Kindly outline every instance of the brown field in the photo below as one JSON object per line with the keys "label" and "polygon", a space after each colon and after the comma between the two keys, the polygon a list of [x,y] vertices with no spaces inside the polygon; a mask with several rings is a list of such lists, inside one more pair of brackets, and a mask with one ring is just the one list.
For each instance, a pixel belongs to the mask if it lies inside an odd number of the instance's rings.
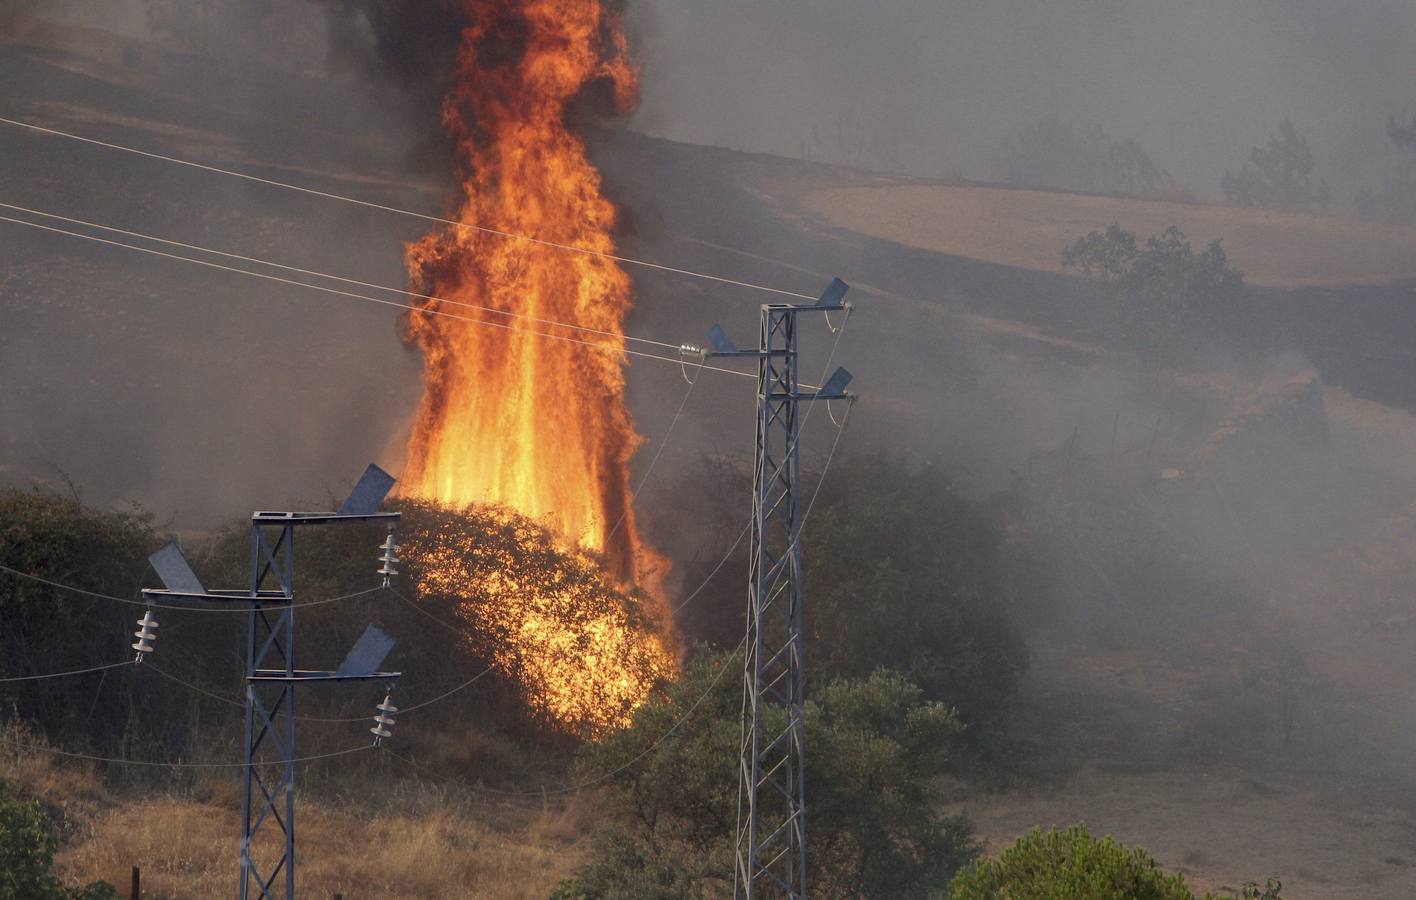
{"label": "brown field", "polygon": [[[455,897],[475,900],[544,898],[583,860],[598,812],[590,796],[530,803],[495,802],[410,778],[363,779],[338,784],[337,801],[313,795],[330,784],[302,786],[297,821],[299,840],[298,895],[323,898],[334,896],[440,900]],[[160,792],[106,786],[86,764],[61,760],[42,752],[11,749],[10,744],[43,744],[42,738],[13,723],[0,730],[0,777],[23,798],[40,800],[65,837],[53,870],[67,884],[105,880],[126,890],[132,865],[141,867],[144,896],[186,900],[231,896],[238,883],[240,792],[236,776],[214,776]]]}
{"label": "brown field", "polygon": [[1167,870],[1183,872],[1192,890],[1236,892],[1245,881],[1280,876],[1285,900],[1363,900],[1416,897],[1416,855],[1400,849],[1410,846],[1411,820],[1402,810],[1343,807],[1300,787],[1257,781],[1235,770],[1165,772],[1140,775],[1110,774],[1088,769],[1078,774],[1066,788],[973,799],[960,807],[969,814],[989,854],[1000,852],[1031,827],[1064,827],[1083,821],[1094,834],[1108,834],[1130,846],[1144,846]]}
{"label": "brown field", "polygon": [[1232,261],[1244,271],[1250,283],[1273,287],[1327,286],[1388,283],[1416,277],[1416,228],[1376,224],[1333,216],[975,186],[898,184],[817,189],[800,198],[806,209],[831,225],[915,247],[1007,266],[1059,272],[1061,250],[1082,234],[1116,223],[1145,237],[1177,224],[1197,246],[1220,238]]}

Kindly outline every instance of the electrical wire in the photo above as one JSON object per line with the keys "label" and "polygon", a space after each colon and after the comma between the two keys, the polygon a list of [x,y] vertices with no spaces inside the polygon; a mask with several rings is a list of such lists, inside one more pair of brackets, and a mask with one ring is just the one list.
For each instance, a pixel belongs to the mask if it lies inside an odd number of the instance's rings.
{"label": "electrical wire", "polygon": [[45,127],[14,119],[0,117],[1,123],[49,135],[232,177],[330,199],[455,227],[555,248],[655,270],[781,295],[811,300],[816,300],[813,296],[749,282],[666,265],[497,229],[486,226],[429,215],[334,193],[160,154]]}
{"label": "electrical wire", "polygon": [[[322,292],[334,295],[392,307],[411,312],[448,317],[531,336],[535,336],[587,346],[601,351],[657,360],[678,365],[688,365],[703,369],[746,377],[755,377],[750,373],[699,363],[685,362],[680,358],[660,356],[652,353],[528,329],[518,328],[502,323],[460,315],[436,309],[424,308],[366,295],[226,265],[108,239],[0,215],[0,221],[179,261],[214,269]],[[274,266],[278,264],[255,260],[263,264]]]}
{"label": "electrical wire", "polygon": [[[753,524],[750,519],[748,523],[739,533],[724,555],[700,585],[673,609],[672,613],[676,615],[690,603],[699,593],[703,591],[726,563],[741,542],[749,533]],[[847,414],[839,425],[825,464],[801,523],[803,527],[824,481],[846,423],[849,419],[849,406]],[[819,379],[824,384],[849,318],[848,314],[839,326],[833,329],[836,336]],[[802,418],[796,439],[784,456],[789,456],[799,443],[814,406],[813,404],[808,406]]]}
{"label": "electrical wire", "polygon": [[[47,753],[68,758],[119,765],[183,769],[249,768],[247,763],[190,763],[135,760],[75,753],[41,745],[22,744],[10,741],[0,741],[0,746],[7,746],[18,750]],[[289,763],[303,763],[343,756],[373,748],[374,744],[370,743],[339,751],[290,759]],[[280,765],[286,764],[286,760],[269,760],[255,763],[251,766]]]}
{"label": "electrical wire", "polygon": [[664,435],[660,441],[653,457],[630,497],[622,514],[604,540],[604,545],[608,546],[632,510],[640,494],[648,482],[651,475],[669,442],[676,426],[687,404],[697,380],[689,383]]}
{"label": "electrical wire", "polygon": [[64,672],[0,678],[0,683],[8,683],[32,681],[72,676],[108,670],[137,664],[135,660],[130,659],[121,662]]}
{"label": "electrical wire", "polygon": [[[244,703],[189,682],[148,663],[143,664],[163,677],[190,690],[231,706],[244,708]],[[494,668],[489,666],[467,681],[444,693],[428,700],[406,707],[400,708],[398,713],[400,716],[436,703],[471,686],[491,672]],[[361,722],[371,719],[370,715],[354,717],[325,717],[301,715],[294,715],[294,720],[329,723],[340,723]]]}
{"label": "electrical wire", "polygon": [[558,786],[531,791],[508,791],[471,784],[461,779],[441,776],[412,759],[398,755],[383,745],[379,748],[392,756],[436,778],[453,781],[475,791],[502,796],[515,797],[540,797],[579,792],[601,784],[633,767],[656,750],[689,720],[706,699],[716,690],[724,674],[732,667],[730,663],[744,647],[745,639],[724,661],[709,686],[672,725],[651,744],[627,762],[611,771],[579,784]]}
{"label": "electrical wire", "polygon": [[[0,572],[79,595],[133,605],[157,609],[211,613],[251,613],[250,607],[213,608],[153,603],[96,592],[44,578],[0,564]],[[356,598],[386,589],[382,585],[357,592],[323,599],[285,604],[262,604],[260,608],[265,611],[277,611],[315,606]],[[235,601],[250,599],[237,596],[228,598]]]}
{"label": "electrical wire", "polygon": [[8,203],[0,202],[1,208],[125,236],[270,267],[286,271],[444,304],[463,307],[491,314],[526,320],[534,323],[573,330],[610,338],[619,338],[678,351],[680,345],[536,317],[480,305],[359,280],[168,239]]}

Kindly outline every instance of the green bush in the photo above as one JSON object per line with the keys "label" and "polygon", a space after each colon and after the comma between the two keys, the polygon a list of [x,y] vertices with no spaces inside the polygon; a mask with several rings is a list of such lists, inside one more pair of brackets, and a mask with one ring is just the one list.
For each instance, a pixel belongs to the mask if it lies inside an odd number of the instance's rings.
{"label": "green bush", "polygon": [[[135,599],[147,565],[145,557],[161,543],[145,514],[100,512],[85,507],[76,499],[43,490],[0,489],[0,563],[11,569],[96,592]],[[15,678],[119,662],[132,657],[130,633],[142,611],[135,607],[61,590],[0,571],[0,617],[4,621],[6,648],[0,655],[0,677]],[[116,749],[130,725],[132,672],[117,670],[99,675],[14,682],[0,686],[0,715],[16,713],[59,743],[83,743],[96,736],[89,745],[106,752]]]}
{"label": "green bush", "polygon": [[65,888],[50,872],[58,842],[48,829],[44,813],[37,802],[24,802],[10,798],[4,782],[0,782],[0,900],[116,900],[118,895],[111,885],[99,881],[82,887]]}
{"label": "green bush", "polygon": [[1207,348],[1217,335],[1227,335],[1248,325],[1244,317],[1244,273],[1229,264],[1228,256],[1218,239],[1197,253],[1179,227],[1173,226],[1139,244],[1136,235],[1113,224],[1105,232],[1092,231],[1062,251],[1063,266],[1105,284],[1122,306],[1118,321],[1135,344],[1139,357],[1153,365],[1183,362],[1185,347]]}
{"label": "green bush", "polygon": [[807,526],[804,582],[809,595],[807,656],[814,671],[863,680],[882,665],[898,671],[922,692],[921,699],[949,704],[975,742],[1004,717],[1028,663],[1026,645],[1009,615],[1011,593],[1002,556],[1000,531],[993,517],[983,508],[959,495],[946,475],[935,466],[916,466],[883,457],[866,457],[834,469]]}
{"label": "green bush", "polygon": [[1108,837],[1097,840],[1082,824],[1063,830],[1031,830],[996,859],[979,860],[961,871],[951,884],[950,900],[1195,900],[1182,875],[1166,875],[1142,848],[1129,849]]}
{"label": "green bush", "polygon": [[[812,895],[821,898],[916,898],[947,885],[950,875],[977,853],[964,818],[939,815],[933,780],[951,769],[958,725],[950,709],[924,699],[921,691],[898,674],[879,671],[862,680],[838,680],[823,687],[806,706],[807,742],[812,756],[805,787]],[[584,749],[580,774],[588,781],[612,772],[613,796],[628,826],[602,841],[595,859],[562,885],[557,896],[566,900],[609,900],[622,897],[715,897],[731,890],[737,807],[737,761],[741,708],[740,657],[699,653],[664,694],[639,709],[630,727]]]}

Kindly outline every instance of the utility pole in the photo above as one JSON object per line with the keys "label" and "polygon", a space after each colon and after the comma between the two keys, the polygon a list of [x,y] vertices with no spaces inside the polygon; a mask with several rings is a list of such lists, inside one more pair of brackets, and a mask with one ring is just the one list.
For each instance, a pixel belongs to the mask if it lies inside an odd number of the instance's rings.
{"label": "utility pole", "polygon": [[[295,685],[355,681],[395,681],[401,673],[376,671],[395,641],[375,625],[370,625],[336,671],[295,668],[294,646],[294,540],[297,527],[388,520],[390,531],[401,514],[376,512],[395,479],[371,463],[338,512],[328,513],[254,511],[251,517],[251,562],[249,590],[206,590],[174,542],[166,545],[149,558],[167,589],[143,589],[150,604],[160,600],[202,603],[249,604],[245,659],[244,776],[239,897],[243,900],[274,900],[282,881],[286,900],[295,898],[295,772],[296,750],[294,700]],[[391,537],[382,556],[385,587],[394,571]]]}
{"label": "utility pole", "polygon": [[799,899],[807,896],[807,871],[804,784],[805,750],[803,641],[799,485],[800,406],[803,402],[849,398],[844,390],[852,375],[840,367],[818,388],[802,392],[798,378],[797,317],[802,313],[847,312],[845,282],[835,278],[814,305],[766,304],[761,307],[759,349],[738,350],[718,326],[709,333],[711,348],[703,356],[756,358],[759,364],[751,553],[745,651],[738,822],[736,844],[735,897],[742,900]]}

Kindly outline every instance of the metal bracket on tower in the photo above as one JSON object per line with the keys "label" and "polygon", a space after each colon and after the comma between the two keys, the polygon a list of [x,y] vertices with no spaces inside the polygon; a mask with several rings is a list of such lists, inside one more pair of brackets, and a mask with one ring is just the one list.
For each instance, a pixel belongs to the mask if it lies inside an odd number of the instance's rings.
{"label": "metal bracket on tower", "polygon": [[741,351],[718,325],[708,334],[709,357],[755,357],[759,364],[752,534],[740,757],[740,787],[734,882],[736,899],[805,898],[807,879],[804,785],[805,752],[803,639],[800,526],[802,514],[798,503],[800,418],[797,412],[802,401],[854,399],[844,391],[853,376],[840,367],[821,386],[803,391],[798,376],[797,315],[807,312],[848,312],[847,284],[838,278],[810,305],[766,304],[761,307],[759,348]]}

